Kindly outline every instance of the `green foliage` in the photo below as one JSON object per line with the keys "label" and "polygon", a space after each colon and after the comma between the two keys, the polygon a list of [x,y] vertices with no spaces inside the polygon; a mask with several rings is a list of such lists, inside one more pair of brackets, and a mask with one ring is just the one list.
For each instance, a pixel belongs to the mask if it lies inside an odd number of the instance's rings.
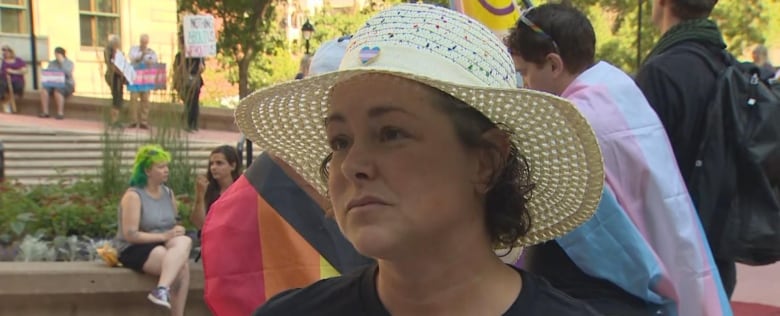
{"label": "green foliage", "polygon": [[249,78],[250,86],[253,90],[265,87],[282,82],[292,80],[299,69],[299,63],[289,51],[285,49],[280,49],[274,54],[265,55],[254,60],[250,65]]}
{"label": "green foliage", "polygon": [[274,36],[273,28],[275,24],[275,0],[232,0],[228,1],[216,0],[179,0],[179,10],[185,12],[197,12],[201,11],[209,13],[220,19],[222,28],[217,38],[218,52],[227,59],[234,61],[237,66],[237,81],[239,88],[239,94],[242,98],[251,92],[249,80],[249,65],[261,54],[273,54],[276,49],[284,44],[283,37]]}
{"label": "green foliage", "polygon": [[[716,5],[712,15],[713,19],[717,22],[721,30],[728,45],[728,50],[736,56],[740,56],[744,50],[758,43],[763,43],[766,39],[765,35],[769,22],[769,16],[768,5],[772,2],[777,3],[777,0],[722,0]],[[773,13],[777,14],[778,10]]]}
{"label": "green foliage", "polygon": [[97,182],[87,179],[73,182],[63,180],[55,184],[32,186],[27,186],[16,183],[6,183],[0,184],[0,233],[0,243],[7,244],[17,241],[27,235],[33,235],[51,239],[57,236],[63,236],[74,235],[96,237],[110,237],[116,230],[116,208],[118,204],[119,197],[101,195],[101,189]]}
{"label": "green foliage", "polygon": [[[597,44],[596,57],[618,66],[628,73],[634,73],[637,69],[638,62],[644,59],[657,41],[660,36],[659,32],[652,22],[652,1],[646,0],[608,0],[604,1],[590,0],[572,0],[568,1],[543,1],[547,2],[569,2],[587,14],[593,25],[596,32]],[[720,0],[716,6],[712,17],[719,25],[731,53],[737,56],[742,55],[742,50],[754,44],[763,42],[767,35],[771,12],[778,12],[777,0]],[[642,6],[641,45],[637,46],[638,16],[640,2]],[[537,5],[544,2],[538,1],[533,1]]]}
{"label": "green foliage", "polygon": [[342,36],[354,34],[369,18],[375,14],[374,10],[367,8],[356,14],[351,14],[335,12],[329,8],[324,8],[311,18],[311,22],[316,28],[311,40],[312,52],[323,43]]}

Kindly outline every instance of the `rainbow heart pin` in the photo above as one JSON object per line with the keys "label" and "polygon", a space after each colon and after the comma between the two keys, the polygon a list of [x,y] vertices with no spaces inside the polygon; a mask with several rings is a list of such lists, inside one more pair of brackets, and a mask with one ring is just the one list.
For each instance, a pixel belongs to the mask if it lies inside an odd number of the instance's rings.
{"label": "rainbow heart pin", "polygon": [[359,57],[363,65],[365,65],[373,61],[379,56],[380,52],[381,51],[379,47],[370,47],[366,46],[361,49],[359,53]]}

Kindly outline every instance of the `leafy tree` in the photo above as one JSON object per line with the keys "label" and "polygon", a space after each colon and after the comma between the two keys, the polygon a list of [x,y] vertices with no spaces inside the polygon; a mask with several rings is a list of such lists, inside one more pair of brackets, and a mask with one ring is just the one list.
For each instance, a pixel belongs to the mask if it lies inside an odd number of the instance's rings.
{"label": "leafy tree", "polygon": [[213,15],[220,20],[222,27],[217,39],[218,52],[224,57],[223,62],[233,62],[237,67],[237,80],[239,88],[239,96],[243,98],[252,91],[249,80],[249,72],[250,64],[261,54],[272,54],[284,43],[284,39],[279,32],[273,32],[275,21],[275,0],[179,0],[179,10],[185,12],[205,12]]}
{"label": "leafy tree", "polygon": [[[596,30],[597,44],[597,57],[619,66],[625,71],[632,73],[637,70],[638,63],[644,59],[660,37],[658,30],[651,22],[652,0],[565,0],[563,1],[543,1],[546,2],[568,2],[579,8],[588,15]],[[753,44],[764,42],[770,19],[771,8],[777,8],[778,0],[720,0],[716,6],[712,17],[719,25],[731,53],[740,56],[743,50]],[[642,7],[641,45],[637,46],[638,16],[640,2]],[[544,3],[541,1],[533,1],[537,4]]]}

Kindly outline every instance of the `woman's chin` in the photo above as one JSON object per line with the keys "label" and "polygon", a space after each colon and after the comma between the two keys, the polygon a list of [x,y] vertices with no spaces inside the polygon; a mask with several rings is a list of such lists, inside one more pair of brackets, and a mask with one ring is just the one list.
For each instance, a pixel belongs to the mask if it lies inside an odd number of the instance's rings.
{"label": "woman's chin", "polygon": [[347,237],[358,252],[365,256],[379,259],[391,257],[403,248],[401,241],[397,234],[393,234],[379,227],[363,227],[353,233],[347,234]]}

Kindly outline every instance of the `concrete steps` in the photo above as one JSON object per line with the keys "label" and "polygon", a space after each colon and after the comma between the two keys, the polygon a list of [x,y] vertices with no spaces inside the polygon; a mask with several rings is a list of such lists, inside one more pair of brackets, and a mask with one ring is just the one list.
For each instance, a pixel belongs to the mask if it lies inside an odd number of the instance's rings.
{"label": "concrete steps", "polygon": [[[97,176],[103,160],[103,134],[51,129],[34,126],[13,126],[0,124],[0,140],[4,145],[5,177],[9,180],[16,180],[24,184],[36,184],[53,183],[85,176]],[[186,146],[167,146],[166,150],[173,152],[195,166],[198,173],[206,173],[209,152],[219,143],[190,139]],[[115,148],[119,149],[122,169],[129,171],[136,151],[139,146],[151,142],[147,133],[126,133],[118,136],[120,143]]]}

